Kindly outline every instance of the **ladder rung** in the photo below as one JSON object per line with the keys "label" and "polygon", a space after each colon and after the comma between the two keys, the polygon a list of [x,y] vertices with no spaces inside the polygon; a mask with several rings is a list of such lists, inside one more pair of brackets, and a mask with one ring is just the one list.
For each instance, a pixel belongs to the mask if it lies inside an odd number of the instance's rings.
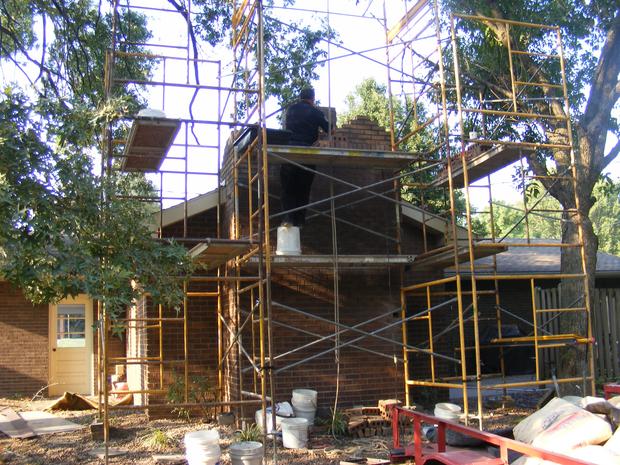
{"label": "ladder rung", "polygon": [[542,313],[563,312],[572,312],[587,311],[587,307],[573,307],[569,308],[560,308],[540,309],[536,309],[536,313]]}
{"label": "ladder rung", "polygon": [[528,86],[539,87],[552,88],[561,89],[564,87],[560,86],[562,85],[537,82],[531,82],[515,81],[515,85]]}

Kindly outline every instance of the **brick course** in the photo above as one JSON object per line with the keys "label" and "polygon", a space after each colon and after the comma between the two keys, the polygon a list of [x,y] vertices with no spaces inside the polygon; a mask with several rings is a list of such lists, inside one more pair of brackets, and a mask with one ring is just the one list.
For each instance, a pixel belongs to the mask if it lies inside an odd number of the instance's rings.
{"label": "brick course", "polygon": [[3,336],[4,346],[0,354],[0,369],[2,373],[0,380],[0,396],[6,396],[20,394],[30,396],[48,384],[49,362],[48,334],[49,312],[48,305],[34,305],[25,299],[21,291],[6,282],[0,282],[0,331]]}
{"label": "brick course", "polygon": [[[275,375],[277,401],[290,400],[291,389],[305,387],[319,390],[319,408],[326,410],[333,404],[336,392],[337,376],[333,338],[315,344],[317,337],[306,332],[326,336],[336,331],[333,324],[297,314],[289,309],[278,307],[277,302],[329,320],[334,320],[334,281],[331,269],[297,267],[287,268],[274,267],[272,271],[273,329],[274,355],[289,353],[283,357],[277,357],[272,364],[275,370],[283,370]],[[380,333],[388,341],[365,337],[350,330],[341,333],[339,388],[339,407],[373,403],[382,398],[402,397],[404,387],[402,362],[394,363],[394,356],[402,358],[400,323]],[[396,210],[394,204],[362,190],[334,200],[337,220],[336,237],[338,253],[354,255],[385,255],[398,253],[395,242],[387,238],[396,236]],[[386,327],[399,319],[400,293],[400,273],[398,267],[382,267],[340,270],[338,286],[340,301],[339,311],[341,323],[352,326],[387,312],[382,319],[359,327],[366,332]],[[393,171],[341,166],[318,166],[317,171],[347,182],[349,186],[316,174],[309,202],[316,202],[336,194],[344,194],[360,186],[366,186],[394,176]],[[322,140],[321,146],[387,151],[391,149],[389,133],[367,118],[360,118],[332,132],[332,141]],[[312,208],[324,214],[308,211],[306,224],[300,233],[303,255],[332,254],[333,248],[329,201]],[[279,166],[271,164],[269,173],[270,213],[280,212]],[[423,248],[419,229],[406,226],[406,234],[410,234],[403,243],[405,253],[418,253]],[[226,231],[231,220],[233,182],[230,171],[224,170],[226,182],[224,216]],[[247,189],[242,188],[239,200],[242,222],[242,234],[248,234],[248,224],[242,220],[247,213]],[[392,180],[371,189],[393,199]],[[231,372],[228,381],[234,399],[239,386],[239,379]],[[242,382],[247,386],[252,380],[247,373]],[[273,227],[271,243],[276,246],[276,232]],[[382,234],[376,235],[358,228],[354,225]],[[229,304],[230,311],[234,314],[236,305]],[[369,351],[354,348],[354,343]],[[306,344],[313,344],[301,350],[295,351]],[[244,334],[244,341],[249,340],[249,334]],[[242,302],[246,309],[251,302]],[[247,178],[242,170],[240,179]],[[272,224],[277,225],[280,221],[273,219]],[[316,357],[302,363],[307,357]],[[225,158],[225,166],[231,162]]]}

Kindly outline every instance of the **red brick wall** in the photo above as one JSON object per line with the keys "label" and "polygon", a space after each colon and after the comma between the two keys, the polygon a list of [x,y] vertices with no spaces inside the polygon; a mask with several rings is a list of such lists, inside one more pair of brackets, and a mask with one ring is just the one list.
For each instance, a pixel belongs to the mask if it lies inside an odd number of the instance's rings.
{"label": "red brick wall", "polygon": [[[5,346],[0,353],[0,368],[2,372],[0,379],[0,395],[14,395],[19,394],[32,395],[48,384],[49,376],[49,304],[34,305],[25,298],[22,292],[6,282],[0,282],[0,334],[4,336]],[[109,342],[110,357],[125,355],[125,341],[117,336],[112,336]],[[97,379],[97,337],[95,332],[93,336],[92,373],[91,385],[96,393]],[[93,307],[93,323],[97,319],[96,302]],[[114,372],[114,366],[110,365],[109,375]]]}
{"label": "red brick wall", "polygon": [[[213,396],[218,385],[217,370],[217,349],[218,345],[217,320],[217,301],[216,297],[192,296],[188,299],[187,324],[187,338],[190,382],[190,386],[206,383],[209,389],[208,396]],[[161,389],[163,379],[163,388],[167,391],[169,387],[175,385],[183,391],[184,375],[184,331],[182,321],[164,321],[161,333],[158,328],[149,328],[146,332],[146,340],[142,340],[139,347],[132,347],[132,352],[143,352],[150,357],[160,357],[160,341],[164,360],[163,377],[158,364],[149,363],[147,387],[152,390]],[[214,209],[188,218],[187,237],[196,238],[217,237],[216,211]],[[216,283],[194,280],[188,284],[188,292],[214,292],[218,289]],[[164,228],[164,237],[184,237],[183,222],[180,221]],[[177,319],[183,317],[183,306],[178,309],[162,308],[162,318]],[[147,301],[145,307],[148,317],[155,318],[159,316],[159,308]],[[168,402],[167,393],[156,395],[149,395],[149,403]],[[131,340],[134,345],[138,343],[138,335],[134,335]],[[191,248],[197,243],[192,242],[185,244]],[[150,412],[148,413],[155,416],[163,412]],[[136,380],[143,374],[135,373]],[[202,273],[198,269],[196,277]]]}
{"label": "red brick wall", "polygon": [[[277,270],[273,280],[272,292],[274,301],[311,314],[329,321],[323,321],[299,314],[292,310],[274,304],[274,347],[276,355],[313,343],[308,347],[278,359],[274,364],[275,370],[284,369],[276,376],[277,396],[279,400],[290,400],[292,388],[310,388],[319,391],[319,406],[326,410],[333,403],[336,394],[337,372],[333,338],[315,344],[319,336],[331,335],[339,330],[330,322],[335,320],[335,316],[332,274],[327,269],[306,275],[295,269]],[[399,324],[378,333],[388,341],[365,336],[352,330],[340,329],[340,406],[371,405],[381,398],[400,396],[403,390],[402,363],[394,364],[393,356],[402,357],[402,350],[398,343],[401,339],[401,328]],[[340,296],[339,320],[341,324],[351,327],[384,314],[380,319],[357,327],[362,331],[371,332],[395,322],[398,318],[399,296],[398,273],[383,269],[348,270],[341,273],[338,287]],[[280,284],[280,274],[288,274],[288,282],[286,286]],[[287,369],[285,368],[321,353],[323,355]],[[292,286],[293,277],[299,278]],[[278,324],[283,323],[290,327],[283,327]]]}
{"label": "red brick wall", "polygon": [[[367,351],[346,344],[362,336],[350,330],[341,333],[340,369],[339,407],[374,403],[380,398],[403,397],[403,363],[394,363],[394,357],[402,357],[400,324],[396,324],[389,329],[378,333],[387,340],[364,337],[354,343]],[[399,267],[383,267],[341,270],[339,277],[340,320],[343,324],[351,326],[386,313],[381,319],[359,327],[366,332],[387,326],[398,320],[400,280]],[[395,204],[362,191],[344,196],[336,202],[338,254],[395,254],[397,249],[394,241],[382,236],[396,237]],[[319,407],[326,411],[335,399],[337,373],[333,340],[326,340],[272,361],[274,370],[284,370],[275,374],[277,401],[290,400],[291,389],[303,387],[319,390]],[[328,320],[334,320],[334,282],[331,268],[274,268],[272,278],[272,300]],[[216,384],[217,354],[216,300],[212,298],[190,298],[188,319],[190,370],[192,374],[205,375]],[[304,316],[273,304],[273,348],[276,356],[316,340],[309,332],[323,336],[336,332],[333,324]],[[360,120],[336,131],[334,145],[381,150],[389,150],[389,134],[368,120]],[[313,218],[311,211],[306,225],[302,231],[302,247],[304,254],[332,254],[332,228],[329,216],[319,215]],[[390,170],[373,170],[365,168],[319,166],[320,171],[358,186],[363,186],[394,176]],[[238,303],[233,300],[231,286],[224,286],[222,301],[226,322],[233,327],[246,318],[242,312],[254,305],[248,293],[243,295]],[[162,338],[166,360],[183,359],[182,325],[166,324]],[[188,237],[212,237],[216,235],[214,210],[189,218]],[[239,354],[234,348],[225,361],[226,380],[225,393],[227,398],[238,399],[241,383],[236,368]],[[334,193],[344,193],[354,188],[316,175],[311,194],[311,201],[323,199]],[[232,179],[228,170],[222,214],[224,237],[229,237],[230,223],[233,210]],[[414,254],[422,250],[421,231],[408,225],[404,230],[403,252]],[[273,214],[280,210],[279,193],[279,167],[273,164],[270,168],[270,209]],[[153,356],[159,353],[159,331],[148,330],[148,355]],[[165,385],[182,375],[182,364],[166,366],[164,377]],[[249,323],[242,335],[244,348],[251,354],[253,337]],[[152,365],[149,370],[149,388],[159,387],[159,370]],[[247,216],[247,190],[242,187],[239,201],[241,217]],[[166,227],[164,236],[179,236],[183,234],[181,223]],[[252,372],[246,372],[243,377],[243,390],[254,390]],[[191,290],[211,290],[211,285],[192,283]],[[393,187],[390,181],[372,190],[383,193]],[[285,367],[322,352],[326,353],[291,368]],[[329,202],[315,207],[329,215]],[[224,341],[231,342],[234,336],[224,328]],[[346,223],[352,223],[381,234],[376,235]],[[248,234],[248,220],[242,222],[243,234]],[[276,243],[275,227],[272,233],[272,245]],[[176,316],[169,309],[164,316]],[[148,315],[154,315],[157,309],[151,308]],[[255,270],[250,268],[245,273],[255,274]],[[240,184],[246,182],[242,173]]]}
{"label": "red brick wall", "polygon": [[[147,369],[148,376],[146,386],[151,390],[160,390],[163,384],[164,393],[148,395],[148,402],[152,404],[166,403],[170,400],[184,401],[182,399],[168,398],[169,387],[176,387],[180,393],[184,392],[185,373],[184,364],[184,326],[182,320],[176,320],[183,317],[183,310],[162,308],[162,318],[174,320],[163,321],[161,334],[159,328],[149,328],[146,332],[146,347],[141,347],[152,360]],[[217,384],[217,299],[210,297],[189,297],[187,324],[188,359],[190,387],[207,384],[209,391],[203,394],[213,398]],[[191,283],[188,290],[192,292],[213,290],[213,284]],[[158,306],[148,304],[147,313],[150,318],[156,318],[159,314]],[[160,357],[160,341],[164,361],[162,378],[159,364],[154,361]],[[189,398],[190,402],[199,401],[199,398]]]}
{"label": "red brick wall", "polygon": [[[187,234],[186,237],[199,238],[216,237],[217,231],[217,226],[216,222],[217,218],[216,209],[212,209],[195,215],[188,218]],[[180,238],[184,237],[184,225],[182,220],[165,227],[163,231],[163,237],[171,237]],[[192,246],[196,244],[191,244]]]}
{"label": "red brick wall", "polygon": [[0,333],[3,339],[3,347],[0,353],[0,395],[5,396],[19,394],[31,396],[48,383],[49,362],[48,353],[48,335],[49,309],[48,305],[34,305],[25,299],[22,292],[5,282],[0,282]]}
{"label": "red brick wall", "polygon": [[[339,407],[361,404],[371,405],[381,398],[402,397],[404,390],[402,363],[394,364],[394,356],[402,358],[400,323],[380,333],[387,341],[365,337],[354,344],[379,354],[363,351],[345,344],[362,336],[351,331],[341,333],[340,372]],[[388,238],[396,236],[395,204],[361,191],[335,199],[338,253],[356,255],[384,255],[397,253],[396,243]],[[359,327],[366,331],[372,331],[397,321],[400,315],[387,310],[399,308],[400,274],[399,267],[343,269],[339,273],[340,321],[350,327],[388,311],[380,320]],[[277,401],[290,400],[292,388],[308,387],[319,391],[319,408],[327,410],[333,403],[336,392],[336,366],[332,340],[326,340],[274,360]],[[272,267],[272,298],[275,303],[280,303],[329,320],[334,320],[334,282],[331,268],[305,268],[299,266],[292,268]],[[274,354],[279,355],[316,340],[317,336],[301,332],[291,327],[324,336],[335,332],[333,324],[304,316],[273,304]],[[389,151],[389,133],[366,119],[361,119],[335,131],[333,146]],[[329,216],[329,201],[312,208],[327,213],[321,216],[309,211],[306,224],[301,232],[302,254],[332,254],[332,228]],[[357,186],[365,186],[393,176],[393,171],[361,168],[352,165],[344,167],[317,166],[319,171]],[[343,194],[356,188],[349,186],[316,174],[309,201],[315,202],[335,194]],[[271,165],[269,175],[270,211],[273,215],[280,210],[279,165]],[[416,253],[422,250],[421,234],[414,228],[407,228],[405,234],[409,234],[404,243],[404,253]],[[226,231],[232,207],[232,180],[228,172],[224,213]],[[239,200],[242,220],[247,214],[247,190],[243,190]],[[384,193],[393,187],[392,180],[373,188],[374,192]],[[228,379],[233,397],[239,380],[232,374]],[[326,353],[290,368],[285,367],[322,352]],[[271,234],[271,244],[276,244],[275,226]],[[252,379],[247,373],[243,378],[246,387]],[[252,337],[244,333],[245,346]],[[248,230],[246,220],[243,225],[244,235]],[[354,224],[380,234],[362,230]],[[241,301],[246,309],[251,302]],[[393,192],[387,192],[386,196],[393,198]],[[280,222],[274,218],[272,226]]]}

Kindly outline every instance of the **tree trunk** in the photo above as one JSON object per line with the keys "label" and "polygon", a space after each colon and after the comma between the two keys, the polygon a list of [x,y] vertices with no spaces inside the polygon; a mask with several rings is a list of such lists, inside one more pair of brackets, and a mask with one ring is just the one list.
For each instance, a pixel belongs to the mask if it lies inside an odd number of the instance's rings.
{"label": "tree trunk", "polygon": [[[575,213],[577,204],[572,189],[566,189],[559,199],[564,209],[562,229],[562,244],[580,244],[579,221],[581,225],[584,257],[580,247],[561,247],[561,273],[567,275],[571,274],[580,275],[585,272],[586,278],[564,278],[561,283],[561,302],[563,308],[580,307],[591,308],[595,277],[598,241],[588,214],[593,204],[591,193],[596,179],[592,179],[588,164],[582,162],[590,159],[591,146],[586,136],[581,138],[576,178],[576,195],[579,201],[579,214]],[[592,344],[574,344],[563,348],[560,358],[561,362],[557,374],[562,378],[578,378],[589,374],[588,359]],[[562,333],[589,336],[590,315],[584,311],[563,312],[560,317],[560,328]],[[564,384],[562,391],[563,395],[572,394],[587,395],[589,391],[589,382]],[[591,299],[586,302],[587,296]]]}

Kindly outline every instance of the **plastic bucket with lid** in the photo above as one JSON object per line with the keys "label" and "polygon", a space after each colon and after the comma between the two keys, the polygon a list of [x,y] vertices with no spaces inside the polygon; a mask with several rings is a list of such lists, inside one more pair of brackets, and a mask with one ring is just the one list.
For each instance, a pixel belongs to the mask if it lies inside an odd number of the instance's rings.
{"label": "plastic bucket with lid", "polygon": [[229,455],[231,461],[231,465],[261,465],[263,456],[263,444],[255,441],[247,441],[236,443],[230,446]]}
{"label": "plastic bucket with lid", "polygon": [[184,440],[186,451],[186,458],[189,465],[215,465],[219,463],[221,451],[219,445],[219,434],[217,430],[211,429],[209,430],[201,430],[186,433]]}
{"label": "plastic bucket with lid", "polygon": [[317,391],[309,389],[294,389],[292,392],[292,398],[291,403],[296,417],[307,418],[309,425],[313,425],[316,413],[317,405],[317,399],[318,395]]}
{"label": "plastic bucket with lid", "polygon": [[316,413],[316,407],[303,405],[295,405],[294,403],[293,408],[295,417],[301,418],[305,418],[310,426],[314,425],[314,421]]}
{"label": "plastic bucket with lid", "polygon": [[281,421],[282,429],[283,447],[291,449],[303,449],[307,447],[308,435],[308,420],[304,418],[286,418]]}
{"label": "plastic bucket with lid", "polygon": [[317,399],[318,395],[317,391],[309,389],[294,389],[292,392],[292,404],[303,405],[313,405],[316,409],[317,403]]}
{"label": "plastic bucket with lid", "polygon": [[439,403],[435,405],[434,414],[437,417],[445,420],[458,421],[461,415],[461,407],[458,405],[450,403]]}
{"label": "plastic bucket with lid", "polygon": [[281,226],[277,228],[277,244],[276,255],[301,255],[300,236],[300,232],[298,227],[294,226]]}

